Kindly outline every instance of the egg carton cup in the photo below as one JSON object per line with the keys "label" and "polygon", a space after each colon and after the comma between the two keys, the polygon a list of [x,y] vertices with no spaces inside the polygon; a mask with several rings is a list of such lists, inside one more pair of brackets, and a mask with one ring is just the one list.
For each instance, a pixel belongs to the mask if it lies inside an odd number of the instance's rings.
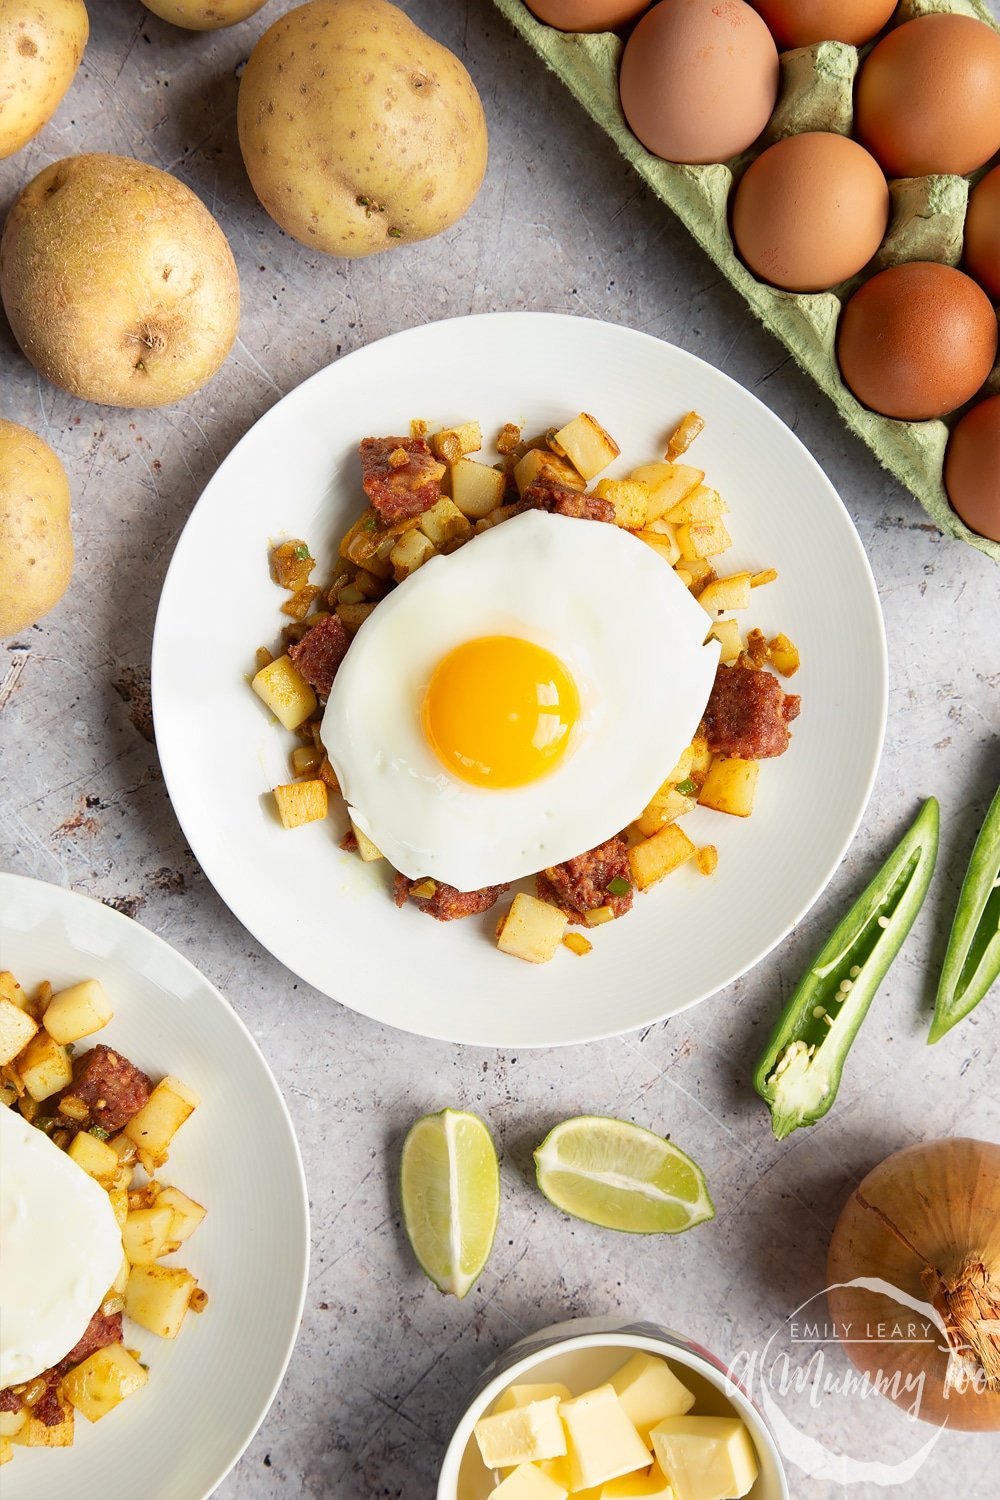
{"label": "egg carton cup", "polygon": [[[834,349],[842,305],[870,271],[830,291],[812,294],[788,293],[756,280],[736,254],[729,230],[728,207],[733,186],[757,152],[752,150],[726,164],[691,166],[666,162],[647,151],[629,129],[619,101],[618,74],[623,44],[615,33],[565,34],[537,20],[522,0],[493,0],[498,9],[574,95],[655,194],[680,218],[694,238],[742,295],[750,308],[830,398],[848,426],[867,443],[879,460],[910,491],[944,534],[961,539],[1000,563],[1000,545],[971,531],[950,508],[941,475],[951,425],[972,402],[944,420],[906,422],[883,417],[861,405],[842,382]],[[962,230],[970,185],[995,162],[968,177],[938,176],[890,181],[891,211],[889,231],[870,269],[925,258],[955,265],[961,257]],[[763,146],[788,134],[815,128],[850,133],[859,50],[841,43],[826,42],[782,54],[782,85],[774,114],[761,138]],[[903,0],[890,25],[925,14],[946,12],[972,16],[1000,31],[990,12],[976,0]],[[975,399],[1000,391],[1000,363]]]}

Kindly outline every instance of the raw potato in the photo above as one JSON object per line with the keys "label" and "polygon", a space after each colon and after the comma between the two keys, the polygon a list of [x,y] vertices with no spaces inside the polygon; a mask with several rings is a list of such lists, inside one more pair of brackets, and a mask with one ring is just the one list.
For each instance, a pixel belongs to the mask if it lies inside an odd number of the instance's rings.
{"label": "raw potato", "polygon": [[239,278],[227,238],[202,202],[179,180],[145,163],[111,154],[72,156],[46,167],[24,188],[8,216],[0,245],[0,294],[16,340],[35,368],[54,384],[83,399],[120,407],[154,407],[177,401],[199,389],[222,365],[235,339],[239,320]]}
{"label": "raw potato", "polygon": [[70,488],[64,468],[50,446],[28,429],[0,418],[0,638],[7,638],[35,623],[59,601],[71,580],[74,556],[70,520]]}
{"label": "raw potato", "polygon": [[0,0],[0,159],[10,156],[32,138],[51,118],[71,84],[84,53],[89,33],[88,15],[83,0]]}
{"label": "raw potato", "polygon": [[147,9],[155,15],[181,28],[198,31],[205,31],[219,29],[233,25],[251,16],[261,9],[268,0],[141,0]]}
{"label": "raw potato", "polygon": [[480,97],[461,62],[385,0],[312,0],[278,19],[254,47],[240,84],[237,119],[240,144],[251,183],[265,209],[283,229],[307,246],[340,256],[357,257],[431,237],[451,226],[467,211],[478,191],[486,167],[487,131]]}

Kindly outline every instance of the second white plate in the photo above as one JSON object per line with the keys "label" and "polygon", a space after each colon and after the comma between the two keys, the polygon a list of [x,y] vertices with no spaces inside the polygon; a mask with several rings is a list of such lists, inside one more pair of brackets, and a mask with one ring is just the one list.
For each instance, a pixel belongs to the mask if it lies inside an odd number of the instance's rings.
{"label": "second white plate", "polygon": [[[836,868],[865,810],[881,749],[887,702],[885,637],[874,580],[851,520],[822,470],[779,419],[728,377],[686,352],[624,327],[557,315],[513,313],[469,317],[415,328],[359,350],[313,376],[269,411],[236,447],[204,491],[178,543],[161,598],[153,647],[153,701],[157,743],[168,791],[189,843],[224,901],[259,941],[296,974],[333,998],[388,1024],[450,1041],[512,1048],[582,1042],[649,1024],[711,995],[748,970],[779,942],[816,900]],[[280,594],[268,577],[268,543],[284,534],[305,537],[326,572],[341,536],[363,506],[356,446],[363,436],[407,432],[412,417],[440,425],[477,418],[488,435],[513,420],[535,433],[584,409],[596,415],[621,444],[622,457],[610,475],[657,457],[673,423],[691,407],[707,419],[691,458],[728,500],[733,543],[726,569],[777,567],[780,581],[756,591],[747,623],[792,636],[804,666],[790,685],[804,700],[790,751],[762,769],[755,815],[747,822],[699,810],[686,825],[694,838],[719,846],[719,870],[709,880],[686,868],[640,899],[627,919],[596,932],[593,953],[533,967],[499,954],[490,938],[496,915],[443,925],[391,904],[389,872],[340,852],[334,820],[287,833],[274,818],[269,788],[288,779],[290,736],[271,720],[248,686],[255,648],[278,635]],[[622,650],[643,652],[650,672],[670,672],[669,651],[650,641],[622,641]],[[614,600],[609,600],[608,631],[615,630]]]}

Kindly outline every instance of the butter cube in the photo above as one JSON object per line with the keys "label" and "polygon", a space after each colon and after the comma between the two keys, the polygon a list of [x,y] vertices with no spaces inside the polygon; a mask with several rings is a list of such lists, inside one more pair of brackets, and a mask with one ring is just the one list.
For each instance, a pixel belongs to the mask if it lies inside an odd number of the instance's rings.
{"label": "butter cube", "polygon": [[[555,1397],[561,1401],[569,1399],[571,1395],[569,1388],[560,1382],[515,1384],[507,1388],[495,1402],[491,1409],[491,1415],[516,1409],[537,1401],[549,1399]],[[664,1410],[663,1415],[669,1414]]]}
{"label": "butter cube", "polygon": [[568,1473],[572,1492],[602,1484],[623,1474],[650,1466],[650,1454],[624,1409],[612,1385],[606,1384],[561,1404],[559,1410],[565,1428],[568,1446]]}
{"label": "butter cube", "polygon": [[669,1479],[677,1500],[738,1500],[749,1492],[757,1477],[758,1470],[753,1444],[746,1426],[736,1417],[704,1417],[687,1414],[667,1417],[653,1427],[650,1435],[657,1461]]}
{"label": "butter cube", "polygon": [[695,1405],[695,1397],[674,1374],[664,1359],[640,1351],[610,1377],[610,1383],[616,1392],[627,1414],[644,1442],[648,1444],[650,1431],[663,1417],[686,1414]]}
{"label": "butter cube", "polygon": [[616,1478],[601,1488],[601,1500],[675,1500],[674,1490],[658,1465],[654,1463],[649,1470],[640,1471]]}
{"label": "butter cube", "polygon": [[567,1439],[559,1413],[560,1402],[557,1396],[511,1410],[492,1414],[483,1418],[476,1424],[474,1432],[484,1464],[491,1468],[514,1467],[539,1460],[562,1457],[567,1451]]}
{"label": "butter cube", "polygon": [[566,1488],[548,1476],[532,1463],[517,1465],[492,1493],[491,1500],[523,1500],[567,1500],[568,1492]]}

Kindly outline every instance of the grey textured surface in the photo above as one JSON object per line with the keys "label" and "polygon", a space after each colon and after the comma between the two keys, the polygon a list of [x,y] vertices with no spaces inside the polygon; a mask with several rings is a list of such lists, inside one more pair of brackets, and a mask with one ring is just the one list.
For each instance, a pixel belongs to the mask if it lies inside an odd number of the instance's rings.
{"label": "grey textured surface", "polygon": [[[746,311],[742,303],[484,0],[412,0],[408,12],[463,57],[482,91],[492,137],[489,176],[470,216],[438,241],[353,264],[318,259],[279,233],[255,202],[242,170],[233,124],[239,65],[283,0],[231,31],[199,36],[176,31],[129,0],[94,0],[91,42],[75,87],[43,134],[0,168],[0,210],[51,159],[89,148],[136,155],[175,172],[205,198],[230,237],[243,279],[241,340],[215,382],[177,408],[147,413],[95,409],[37,380],[0,322],[0,413],[34,428],[53,445],[71,474],[78,559],[73,587],[59,608],[0,654],[0,866],[94,894],[129,912],[187,954],[221,987],[253,1030],[287,1095],[304,1153],[313,1209],[313,1267],[303,1327],[286,1381],[260,1433],[219,1493],[226,1500],[287,1496],[430,1498],[443,1445],[479,1370],[518,1335],[565,1316],[618,1312],[661,1319],[726,1357],[761,1344],[796,1305],[822,1287],[828,1234],[850,1186],[893,1147],[951,1132],[999,1139],[997,996],[933,1052],[924,1047],[930,992],[965,857],[1000,771],[1000,573],[982,554],[938,534]],[[514,1055],[450,1048],[384,1030],[295,983],[229,915],[187,851],[166,799],[148,724],[148,659],[158,591],[176,536],[217,463],[277,398],[342,352],[417,321],[498,308],[550,309],[627,323],[682,345],[727,370],[784,418],[824,465],[854,516],[879,584],[890,642],[891,686],[887,747],[870,808],[849,856],[809,918],[778,952],[723,995],[664,1026],[584,1049]],[[929,791],[940,796],[944,817],[939,876],[912,938],[879,997],[831,1117],[777,1146],[748,1079],[770,1019],[814,946]],[[717,1221],[676,1242],[624,1240],[563,1219],[530,1189],[530,1150],[553,1121],[581,1110],[613,1112],[670,1133],[706,1167],[719,1211]],[[393,1170],[403,1133],[416,1114],[447,1104],[470,1106],[488,1117],[503,1151],[503,1208],[497,1248],[481,1283],[462,1305],[440,1298],[414,1267],[400,1229]],[[946,1433],[905,1494],[994,1497],[998,1438]],[[814,1431],[869,1458],[911,1450],[925,1439],[876,1398],[821,1405]],[[848,1489],[791,1470],[795,1500],[830,1500]],[[849,1493],[875,1500],[876,1486],[861,1483]]]}

